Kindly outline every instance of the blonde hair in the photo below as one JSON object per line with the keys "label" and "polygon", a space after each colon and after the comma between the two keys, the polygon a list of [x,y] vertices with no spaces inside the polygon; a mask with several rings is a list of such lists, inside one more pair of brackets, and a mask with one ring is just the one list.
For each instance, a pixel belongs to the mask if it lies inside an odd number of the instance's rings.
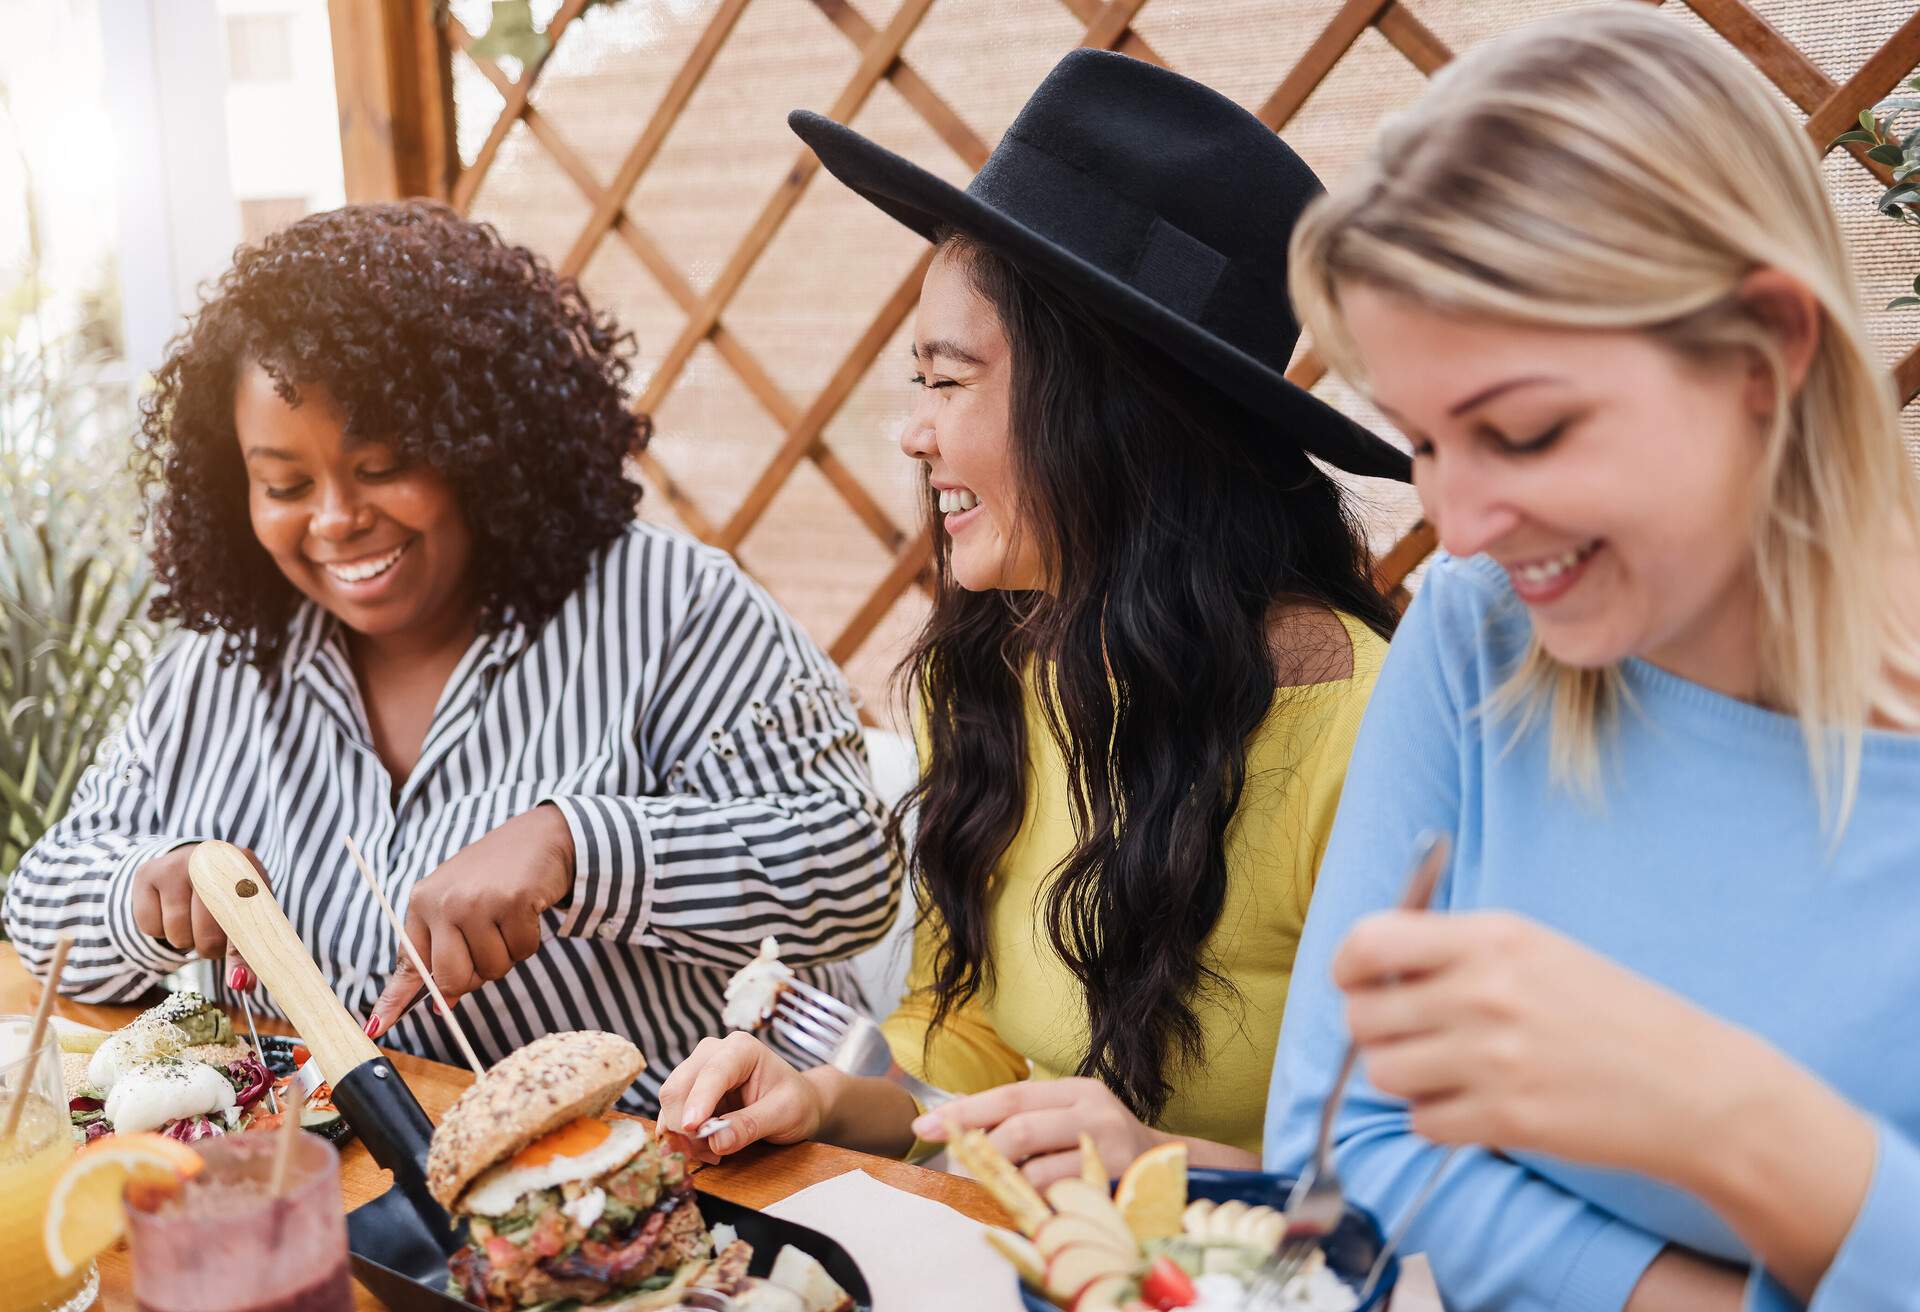
{"label": "blonde hair", "polygon": [[[1760,78],[1705,40],[1638,6],[1563,15],[1486,43],[1441,72],[1419,104],[1389,122],[1348,183],[1310,209],[1292,237],[1290,278],[1300,319],[1329,363],[1357,384],[1365,380],[1341,317],[1339,285],[1363,284],[1447,311],[1531,326],[1642,331],[1691,358],[1747,351],[1771,368],[1777,402],[1761,458],[1753,553],[1762,596],[1761,697],[1799,716],[1823,810],[1839,831],[1857,790],[1863,729],[1875,712],[1920,724],[1920,712],[1891,676],[1920,671],[1920,649],[1890,614],[1888,557],[1920,531],[1920,496],[1901,447],[1892,385],[1868,343],[1846,251],[1807,135]],[[1540,713],[1550,717],[1553,773],[1559,781],[1597,790],[1603,731],[1623,701],[1619,670],[1574,669],[1551,658],[1535,640],[1490,707],[1518,714],[1518,733]],[[1811,290],[1822,310],[1818,348],[1801,386],[1790,388],[1777,337],[1739,294],[1744,277],[1761,268],[1781,269]]]}

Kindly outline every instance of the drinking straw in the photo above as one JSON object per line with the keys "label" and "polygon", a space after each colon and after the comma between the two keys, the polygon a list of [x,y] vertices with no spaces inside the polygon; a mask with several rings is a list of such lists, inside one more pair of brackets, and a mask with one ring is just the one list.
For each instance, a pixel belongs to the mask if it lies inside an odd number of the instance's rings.
{"label": "drinking straw", "polygon": [[278,1199],[284,1196],[294,1147],[302,1132],[300,1110],[290,1099],[281,1121],[270,1178],[269,1193],[272,1198]]}
{"label": "drinking straw", "polygon": [[372,892],[397,938],[452,1031],[462,1052],[476,1076],[485,1075],[485,1069],[468,1040],[440,989],[387,898],[380,884],[351,835],[343,835],[345,843],[364,881]]}
{"label": "drinking straw", "polygon": [[35,1061],[45,1037],[58,984],[73,940],[70,936],[63,935],[57,940],[43,991],[31,1025],[22,1072],[0,1133],[0,1139],[12,1139],[24,1110]]}

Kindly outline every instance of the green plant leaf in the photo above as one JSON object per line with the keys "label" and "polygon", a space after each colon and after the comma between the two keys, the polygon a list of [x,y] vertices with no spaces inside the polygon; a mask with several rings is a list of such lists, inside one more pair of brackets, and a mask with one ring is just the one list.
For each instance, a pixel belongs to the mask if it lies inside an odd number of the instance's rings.
{"label": "green plant leaf", "polygon": [[1875,107],[1876,111],[1887,111],[1898,112],[1908,110],[1920,109],[1920,99],[1904,97],[1893,97],[1882,101]]}
{"label": "green plant leaf", "polygon": [[1878,143],[1879,139],[1873,132],[1858,129],[1854,129],[1837,135],[1828,145],[1828,150],[1841,144],[1854,143],[1869,144]]}
{"label": "green plant leaf", "polygon": [[1889,301],[1884,308],[1888,310],[1900,309],[1915,306],[1920,306],[1920,296],[1901,296]]}
{"label": "green plant leaf", "polygon": [[1861,110],[1858,120],[1862,128],[1874,134],[1876,141],[1878,138],[1878,131],[1876,119],[1872,108]]}
{"label": "green plant leaf", "polygon": [[1866,151],[1867,158],[1876,162],[1889,165],[1905,163],[1905,155],[1901,147],[1890,144],[1883,144]]}

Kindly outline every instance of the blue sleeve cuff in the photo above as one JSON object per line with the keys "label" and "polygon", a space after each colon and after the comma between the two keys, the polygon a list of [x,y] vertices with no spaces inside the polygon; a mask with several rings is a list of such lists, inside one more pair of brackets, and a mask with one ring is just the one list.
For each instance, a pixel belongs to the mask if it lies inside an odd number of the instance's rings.
{"label": "blue sleeve cuff", "polygon": [[1620,1312],[1651,1263],[1665,1247],[1665,1241],[1643,1229],[1618,1219],[1602,1218],[1575,1255],[1552,1306],[1560,1312]]}
{"label": "blue sleeve cuff", "polygon": [[[1920,1244],[1913,1216],[1920,1207],[1920,1146],[1882,1122],[1878,1128],[1875,1168],[1866,1197],[1836,1257],[1815,1292],[1806,1312],[1912,1312],[1920,1303]],[[1747,1288],[1746,1312],[1800,1312],[1800,1301],[1764,1271],[1756,1271]]]}

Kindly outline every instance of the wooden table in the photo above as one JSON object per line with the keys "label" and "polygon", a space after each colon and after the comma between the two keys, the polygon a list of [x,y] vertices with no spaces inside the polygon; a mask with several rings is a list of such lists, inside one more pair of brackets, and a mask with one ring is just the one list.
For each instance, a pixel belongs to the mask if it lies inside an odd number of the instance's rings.
{"label": "wooden table", "polygon": [[[976,1220],[1001,1227],[1010,1224],[1005,1213],[976,1183],[963,1178],[823,1144],[807,1143],[793,1146],[753,1147],[732,1156],[724,1165],[701,1168],[697,1178],[701,1190],[751,1207],[764,1208],[800,1190],[857,1168],[887,1184],[947,1205]],[[474,1079],[468,1071],[394,1051],[389,1057],[429,1116],[435,1120]],[[356,1139],[341,1148],[342,1203],[350,1210],[389,1188],[391,1177]],[[126,1312],[134,1307],[130,1259],[124,1240],[101,1258],[99,1308],[106,1312]],[[10,946],[0,943],[0,1014],[32,1013],[40,991]],[[137,1012],[137,1008],[88,1006],[61,999],[55,1014],[108,1030],[126,1024]],[[1423,1262],[1394,1300],[1394,1312],[1441,1312],[1437,1295],[1427,1295]],[[355,1293],[357,1312],[373,1312],[383,1306],[356,1282]],[[263,1032],[290,1033],[284,1025],[262,1021]]]}

